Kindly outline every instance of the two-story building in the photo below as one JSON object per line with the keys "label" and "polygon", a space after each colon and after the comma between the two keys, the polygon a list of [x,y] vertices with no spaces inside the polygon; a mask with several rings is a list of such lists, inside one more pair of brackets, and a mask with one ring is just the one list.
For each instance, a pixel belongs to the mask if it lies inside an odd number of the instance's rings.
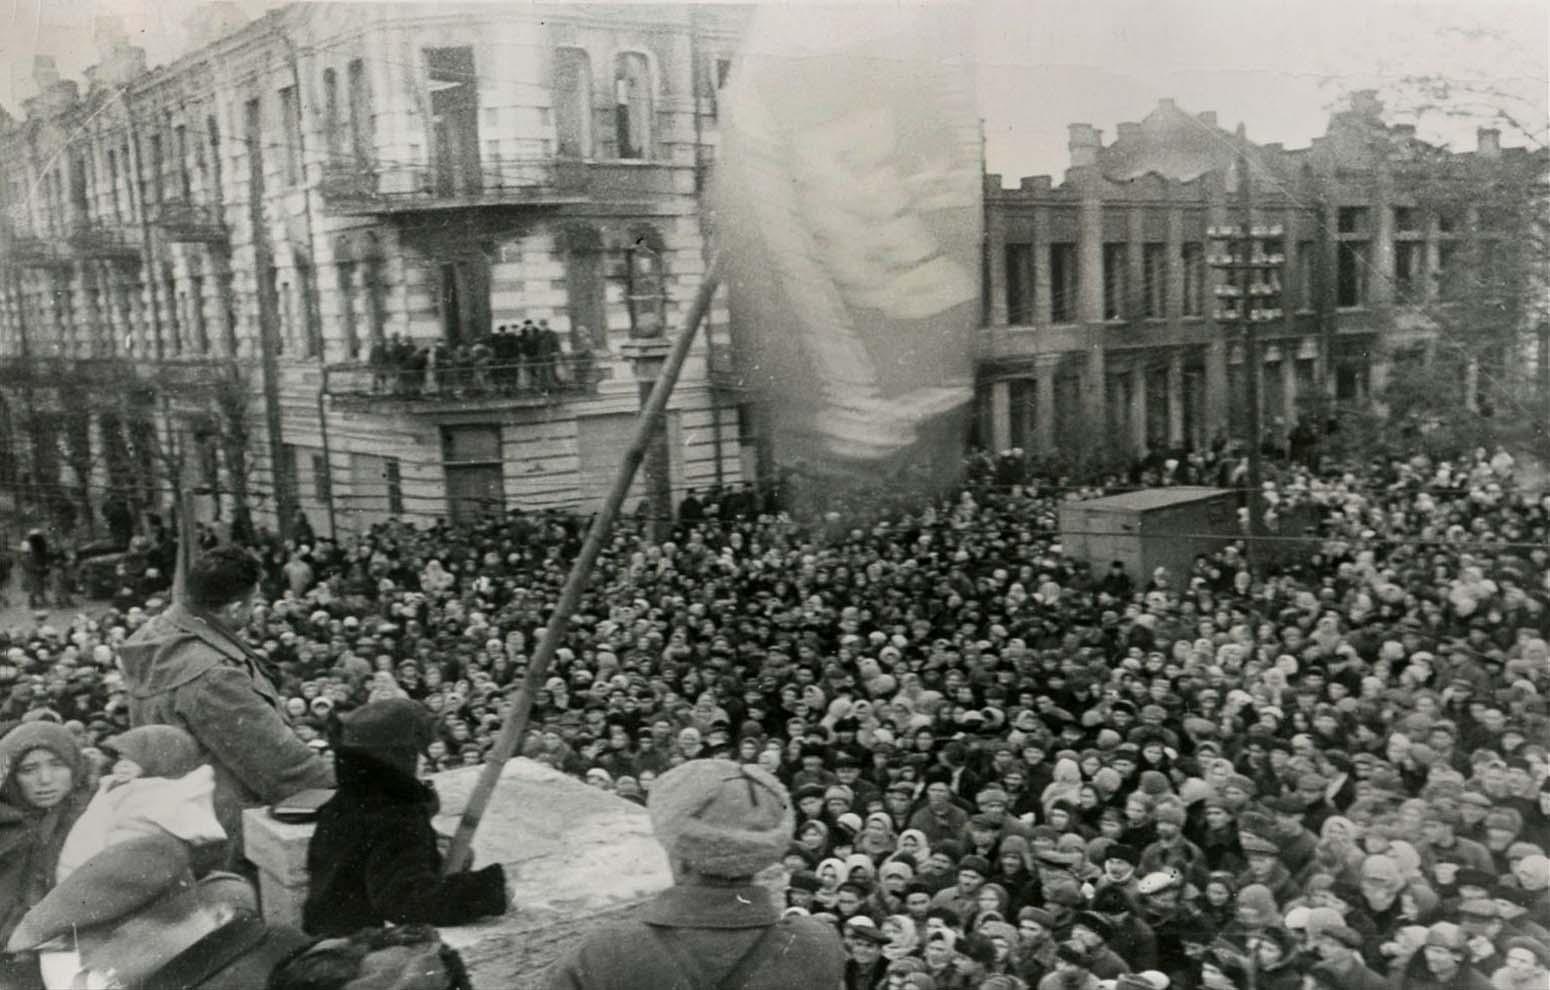
{"label": "two-story building", "polygon": [[[683,6],[303,4],[276,10],[152,71],[125,39],[110,40],[84,91],[43,67],[25,119],[0,132],[0,443],[9,439],[9,482],[95,508],[107,491],[134,491],[147,506],[165,497],[169,451],[196,491],[201,518],[221,517],[244,490],[261,520],[302,508],[318,528],[357,529],[393,514],[417,521],[503,509],[597,504],[628,441],[641,395],[628,345],[679,327],[706,271],[708,245],[700,199],[716,143],[716,94],[731,65],[740,13]],[[719,295],[669,409],[670,478],[675,489],[738,481],[745,456],[736,389],[722,388],[729,315]],[[495,328],[548,327],[541,344],[490,348]]]}
{"label": "two-story building", "polygon": [[[1245,349],[1239,323],[1221,316],[1218,296],[1232,277],[1210,263],[1221,248],[1210,232],[1243,222],[1237,160],[1242,143],[1209,113],[1190,114],[1165,99],[1143,122],[1121,123],[1112,144],[1087,123],[1070,126],[1071,167],[1059,186],[1046,176],[1024,178],[1014,190],[988,175],[984,198],[987,244],[977,435],[982,445],[1047,454],[1105,453],[1118,457],[1204,446],[1217,437],[1248,440]],[[1331,118],[1327,133],[1305,149],[1247,145],[1253,226],[1276,233],[1263,250],[1285,258],[1277,280],[1281,317],[1256,326],[1262,423],[1278,439],[1315,408],[1367,402],[1408,361],[1462,351],[1470,389],[1484,389],[1507,360],[1506,335],[1487,333],[1490,308],[1478,305],[1518,244],[1522,217],[1491,207],[1535,173],[1527,149],[1500,147],[1498,131],[1481,129],[1474,152],[1451,153],[1417,140],[1413,127],[1384,124],[1375,95],[1364,91]],[[1510,307],[1497,308],[1500,319],[1515,319]]]}

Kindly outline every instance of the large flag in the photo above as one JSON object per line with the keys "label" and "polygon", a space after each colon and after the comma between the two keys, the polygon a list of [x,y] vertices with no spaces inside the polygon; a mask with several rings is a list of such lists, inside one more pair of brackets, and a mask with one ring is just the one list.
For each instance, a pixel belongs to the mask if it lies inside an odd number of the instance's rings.
{"label": "large flag", "polygon": [[750,386],[764,402],[780,460],[825,472],[873,478],[904,465],[941,480],[957,472],[973,393],[973,364],[980,295],[982,164],[971,64],[971,9],[955,4],[836,7],[777,5],[759,7],[722,101],[722,145],[716,175],[716,229],[732,293],[734,336]]}

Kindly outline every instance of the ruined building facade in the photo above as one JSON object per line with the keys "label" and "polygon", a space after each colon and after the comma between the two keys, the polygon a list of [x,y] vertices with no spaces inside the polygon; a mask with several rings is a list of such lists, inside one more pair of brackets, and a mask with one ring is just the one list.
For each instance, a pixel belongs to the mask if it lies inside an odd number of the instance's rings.
{"label": "ruined building facade", "polygon": [[[1242,222],[1236,161],[1241,142],[1209,113],[1190,115],[1166,99],[1141,123],[1121,123],[1111,144],[1090,124],[1070,126],[1071,165],[1061,185],[1042,175],[1005,189],[1000,175],[987,175],[984,321],[976,433],[984,447],[1049,455],[1105,452],[1117,459],[1248,439],[1244,349],[1237,323],[1217,319],[1217,290],[1230,276],[1211,267],[1211,229]],[[1501,146],[1498,131],[1481,130],[1474,151],[1452,153],[1417,140],[1413,127],[1385,125],[1373,93],[1359,93],[1307,149],[1247,145],[1255,226],[1282,231],[1265,249],[1286,259],[1279,280],[1282,319],[1259,325],[1261,419],[1271,440],[1282,443],[1298,420],[1379,398],[1391,377],[1441,355],[1461,359],[1460,389],[1486,403],[1493,384],[1510,377],[1512,326],[1493,325],[1522,319],[1521,296],[1526,217],[1502,204],[1523,202],[1543,156]]]}

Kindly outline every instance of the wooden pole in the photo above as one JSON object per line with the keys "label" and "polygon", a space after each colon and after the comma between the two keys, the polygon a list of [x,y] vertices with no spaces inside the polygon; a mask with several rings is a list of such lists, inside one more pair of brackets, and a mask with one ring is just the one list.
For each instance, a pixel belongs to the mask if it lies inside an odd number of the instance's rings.
{"label": "wooden pole", "polygon": [[685,325],[666,358],[665,364],[641,412],[629,447],[605,503],[592,522],[583,545],[570,570],[558,600],[504,722],[500,736],[487,757],[444,860],[444,872],[449,875],[465,870],[471,855],[473,839],[508,760],[516,754],[529,724],[533,697],[545,681],[556,650],[568,628],[568,624],[646,452],[655,429],[665,415],[666,406],[693,341],[719,283],[719,260],[713,258],[685,321]]}
{"label": "wooden pole", "polygon": [[177,534],[177,550],[172,587],[173,603],[186,603],[186,586],[187,576],[193,559],[195,539],[195,528],[193,522],[193,497],[180,483],[176,497],[178,517]]}

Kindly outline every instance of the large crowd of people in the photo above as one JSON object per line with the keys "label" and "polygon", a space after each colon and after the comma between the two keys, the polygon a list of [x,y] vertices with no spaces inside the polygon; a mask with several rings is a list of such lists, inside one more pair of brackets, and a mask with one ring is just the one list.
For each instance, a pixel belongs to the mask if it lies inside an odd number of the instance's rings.
{"label": "large crowd of people", "polygon": [[[1482,451],[1451,463],[1399,458],[1346,471],[1287,462],[1263,492],[1272,516],[1294,505],[1317,516],[1317,535],[1287,534],[1301,550],[1252,569],[1240,543],[1197,558],[1189,572],[1138,574],[1065,554],[1057,524],[1059,504],[1113,487],[1049,481],[1016,456],[976,459],[962,488],[928,503],[799,522],[751,492],[692,500],[671,542],[654,543],[639,520],[620,521],[534,703],[525,755],[641,804],[668,770],[712,756],[762,767],[788,791],[796,820],[785,855],[785,910],[829,924],[843,941],[846,990],[1166,990],[1550,989],[1550,500],[1516,488],[1510,458]],[[493,743],[584,534],[586,519],[557,512],[515,512],[471,526],[383,524],[355,538],[258,541],[265,589],[243,635],[269,668],[297,737],[326,753],[336,717],[371,702],[408,697],[430,713],[420,763],[429,772],[481,762]],[[0,635],[0,753],[13,726],[58,723],[53,743],[78,789],[107,762],[99,744],[130,727],[130,703],[118,659],[123,643],[169,603],[128,592],[106,612]],[[0,942],[32,901],[12,849],[45,849],[62,812],[31,809],[12,765],[0,764]],[[1230,481],[1208,460],[1162,460],[1125,482]]]}

